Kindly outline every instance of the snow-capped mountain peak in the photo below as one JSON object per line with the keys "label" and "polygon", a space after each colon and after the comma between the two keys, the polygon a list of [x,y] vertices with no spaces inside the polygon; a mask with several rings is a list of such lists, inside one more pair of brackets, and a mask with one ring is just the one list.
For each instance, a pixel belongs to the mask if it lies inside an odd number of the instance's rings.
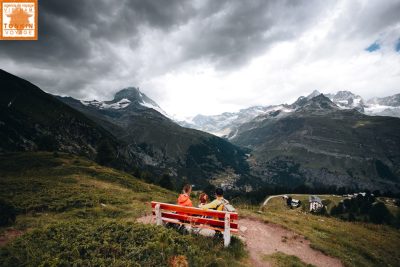
{"label": "snow-capped mountain peak", "polygon": [[151,99],[141,92],[139,88],[132,87],[128,87],[119,91],[115,94],[114,99],[110,101],[100,101],[96,100],[86,101],[81,101],[82,105],[90,106],[101,109],[122,109],[126,108],[130,106],[150,108],[155,110],[164,115],[168,117],[167,113],[163,110],[161,108],[155,101]]}
{"label": "snow-capped mountain peak", "polygon": [[310,99],[311,99],[321,94],[318,90],[315,90],[305,98]]}
{"label": "snow-capped mountain peak", "polygon": [[82,100],[81,102],[83,105],[96,107],[100,109],[121,109],[125,108],[130,105],[131,101],[128,99],[124,98],[116,102],[104,102],[95,100],[89,101],[84,101]]}
{"label": "snow-capped mountain peak", "polygon": [[400,107],[400,94],[396,94],[391,96],[381,98],[377,98],[377,97],[371,99],[367,101],[368,104],[372,104],[385,106]]}
{"label": "snow-capped mountain peak", "polygon": [[353,94],[352,92],[348,91],[339,91],[335,94],[326,94],[326,96],[340,108],[343,109],[356,109],[362,112],[363,112],[365,105],[364,106],[364,101],[361,96]]}
{"label": "snow-capped mountain peak", "polygon": [[285,104],[269,106],[255,106],[241,110],[237,112],[227,112],[217,115],[205,116],[207,115],[198,115],[185,121],[177,121],[181,126],[193,128],[211,133],[220,136],[225,136],[229,138],[233,136],[240,125],[255,120],[262,120],[268,117],[285,116],[290,113],[301,109],[305,112],[310,111],[323,111],[329,109],[355,109],[367,115],[376,115],[400,117],[400,94],[382,98],[375,98],[365,102],[362,97],[346,90],[339,91],[333,94],[321,94],[318,90],[314,90],[312,93],[306,96],[300,96],[292,105]]}

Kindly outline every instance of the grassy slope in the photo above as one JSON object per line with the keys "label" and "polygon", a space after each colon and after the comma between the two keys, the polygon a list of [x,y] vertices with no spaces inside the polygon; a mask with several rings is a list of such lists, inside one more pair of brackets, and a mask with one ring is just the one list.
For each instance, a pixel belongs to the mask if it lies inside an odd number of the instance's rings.
{"label": "grassy slope", "polygon": [[[62,154],[55,156],[50,153],[18,153],[0,156],[0,198],[5,199],[17,209],[18,214],[16,222],[12,227],[0,228],[0,233],[6,234],[7,230],[12,229],[23,230],[25,234],[0,249],[0,266],[17,265],[37,266],[44,263],[58,265],[68,263],[75,263],[79,265],[99,265],[134,266],[138,264],[146,266],[166,265],[175,256],[184,255],[191,266],[202,266],[214,263],[221,265],[240,265],[236,261],[243,256],[243,246],[236,239],[230,249],[223,249],[221,242],[202,237],[183,236],[173,230],[154,226],[135,223],[136,218],[150,213],[149,201],[154,200],[166,202],[174,202],[177,195],[162,188],[144,183],[125,173],[101,166],[85,159],[70,155]],[[207,253],[211,250],[216,253]]]}
{"label": "grassy slope", "polygon": [[292,255],[288,255],[284,253],[280,252],[277,252],[270,255],[265,255],[263,258],[264,261],[269,262],[273,264],[277,267],[288,267],[286,266],[295,267],[313,267],[314,265],[304,263],[297,257]]}
{"label": "grassy slope", "polygon": [[[264,207],[261,214],[257,213],[258,207],[243,207],[240,212],[244,215],[260,219],[269,222],[279,224],[298,233],[303,235],[310,240],[312,247],[334,257],[338,258],[347,266],[398,266],[400,259],[400,252],[398,249],[400,245],[400,230],[384,225],[377,225],[366,223],[359,223],[347,222],[334,218],[314,215],[304,212],[301,208],[291,210],[285,207],[281,198],[274,198],[269,201],[267,207]],[[340,201],[340,198],[331,196],[321,196],[322,199],[329,199],[333,202]],[[294,198],[307,202],[308,196],[302,195],[293,195]]]}

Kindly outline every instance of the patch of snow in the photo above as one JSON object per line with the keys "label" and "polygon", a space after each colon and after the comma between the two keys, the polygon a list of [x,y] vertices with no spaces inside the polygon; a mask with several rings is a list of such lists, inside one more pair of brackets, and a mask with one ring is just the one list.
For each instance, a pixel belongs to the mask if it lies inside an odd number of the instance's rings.
{"label": "patch of snow", "polygon": [[232,130],[232,129],[228,127],[229,128],[224,128],[223,130],[214,132],[212,132],[210,133],[219,137],[228,136],[229,134]]}
{"label": "patch of snow", "polygon": [[84,101],[86,100],[82,100],[80,101],[83,105],[88,106],[93,106],[100,107],[102,104],[103,103],[96,100]]}
{"label": "patch of snow", "polygon": [[125,108],[130,105],[131,101],[125,98],[124,98],[119,101],[115,103],[107,104],[103,102],[103,104],[102,108],[105,109],[109,108],[116,109],[120,109]]}
{"label": "patch of snow", "polygon": [[227,139],[231,139],[235,138],[238,133],[238,129],[236,129],[235,133],[231,136]]}
{"label": "patch of snow", "polygon": [[290,113],[294,111],[294,109],[284,108],[282,108],[281,111],[286,113]]}
{"label": "patch of snow", "polygon": [[396,107],[383,105],[375,104],[371,104],[364,108],[364,112],[366,115],[375,116],[383,116],[400,117],[400,107]]}
{"label": "patch of snow", "polygon": [[353,106],[356,107],[360,105],[361,103],[361,98],[356,98],[354,99],[353,100]]}
{"label": "patch of snow", "polygon": [[373,114],[381,112],[387,109],[389,109],[394,108],[390,106],[386,106],[377,104],[371,104],[373,105],[368,105],[365,109],[365,113],[369,114]]}
{"label": "patch of snow", "polygon": [[89,101],[80,101],[83,105],[90,106],[94,106],[100,109],[120,109],[125,108],[130,105],[131,101],[125,98],[124,98],[119,101],[114,103],[109,104],[95,100]]}
{"label": "patch of snow", "polygon": [[157,111],[165,116],[169,117],[168,116],[167,113],[158,106],[153,105],[155,104],[149,103],[143,100],[143,102],[139,104],[145,107],[153,109]]}

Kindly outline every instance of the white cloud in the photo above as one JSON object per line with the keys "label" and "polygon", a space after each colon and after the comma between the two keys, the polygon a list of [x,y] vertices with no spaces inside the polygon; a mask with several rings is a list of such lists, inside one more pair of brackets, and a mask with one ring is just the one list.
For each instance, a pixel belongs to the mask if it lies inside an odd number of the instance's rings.
{"label": "white cloud", "polygon": [[[165,74],[151,78],[143,84],[144,89],[163,91],[162,98],[156,99],[169,114],[177,114],[182,117],[200,114],[215,114],[227,111],[232,111],[254,105],[263,105],[294,101],[298,96],[307,94],[316,89],[326,93],[341,90],[350,90],[366,98],[377,96],[383,96],[400,93],[400,54],[394,51],[394,45],[400,34],[400,23],[394,23],[368,34],[352,34],[365,29],[355,27],[362,27],[366,18],[360,15],[359,9],[368,10],[367,14],[373,17],[383,13],[382,9],[389,7],[387,6],[376,8],[376,12],[368,5],[375,5],[369,1],[356,5],[347,1],[341,1],[332,9],[326,12],[320,21],[305,31],[297,38],[292,40],[277,42],[264,53],[256,56],[247,64],[238,69],[230,70],[222,70],[214,69],[212,64],[204,64],[204,62],[192,62],[173,69]],[[371,53],[364,50],[376,40],[380,41],[381,49]],[[357,14],[353,20],[348,19]]]}

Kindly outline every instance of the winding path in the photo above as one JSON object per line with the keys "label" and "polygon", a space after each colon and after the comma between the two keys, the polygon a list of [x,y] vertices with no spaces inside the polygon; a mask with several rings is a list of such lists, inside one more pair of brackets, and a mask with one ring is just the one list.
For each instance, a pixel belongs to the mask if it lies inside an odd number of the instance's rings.
{"label": "winding path", "polygon": [[278,197],[282,197],[286,195],[273,195],[271,196],[270,196],[264,201],[263,206],[264,206],[268,203],[270,199]]}

